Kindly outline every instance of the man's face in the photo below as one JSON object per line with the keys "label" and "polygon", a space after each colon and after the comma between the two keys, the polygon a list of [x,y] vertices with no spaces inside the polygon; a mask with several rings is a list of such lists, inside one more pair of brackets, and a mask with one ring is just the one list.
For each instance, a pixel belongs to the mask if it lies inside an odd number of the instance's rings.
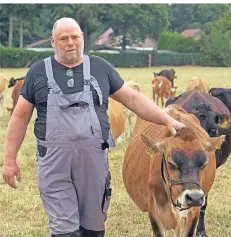
{"label": "man's face", "polygon": [[66,64],[71,64],[79,62],[83,59],[82,58],[84,48],[84,44],[83,35],[78,25],[74,25],[68,26],[59,25],[55,30],[51,38],[51,43],[57,57],[60,61]]}

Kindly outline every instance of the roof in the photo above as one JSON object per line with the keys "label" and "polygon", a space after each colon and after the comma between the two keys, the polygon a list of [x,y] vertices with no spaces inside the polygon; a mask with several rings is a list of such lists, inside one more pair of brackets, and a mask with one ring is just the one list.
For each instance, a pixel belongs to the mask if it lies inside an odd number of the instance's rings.
{"label": "roof", "polygon": [[108,42],[110,36],[113,32],[113,30],[111,27],[109,28],[101,35],[99,37],[95,42],[96,45],[102,45]]}
{"label": "roof", "polygon": [[185,29],[181,34],[181,35],[189,37],[193,37],[201,33],[201,29]]}
{"label": "roof", "polygon": [[46,39],[43,39],[32,43],[25,46],[25,48],[32,48],[37,46],[41,46],[40,47],[45,45],[46,46],[51,46],[50,43],[50,38]]}
{"label": "roof", "polygon": [[140,42],[136,45],[139,47],[148,48],[152,47],[150,48],[156,48],[156,43],[155,39],[154,39],[147,37],[143,42]]}

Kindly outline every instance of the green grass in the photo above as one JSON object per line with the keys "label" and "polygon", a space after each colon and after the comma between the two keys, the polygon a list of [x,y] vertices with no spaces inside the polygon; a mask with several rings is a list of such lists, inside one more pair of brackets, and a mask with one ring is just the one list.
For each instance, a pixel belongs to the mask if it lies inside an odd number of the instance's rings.
{"label": "green grass", "polygon": [[[0,237],[49,237],[49,230],[47,226],[48,221],[42,205],[36,183],[35,139],[33,133],[33,123],[35,116],[29,124],[26,137],[18,155],[18,161],[21,169],[22,181],[17,190],[12,189],[5,185],[0,177]],[[146,237],[151,236],[151,230],[147,214],[140,211],[131,200],[126,192],[122,179],[122,168],[123,158],[128,142],[125,141],[110,151],[109,160],[110,168],[112,175],[112,182],[113,194],[106,224],[106,237]],[[231,167],[231,158],[224,165],[217,170],[216,178],[213,186],[210,192],[206,218],[206,225],[208,233],[210,237],[227,237],[231,236],[231,179],[230,171]],[[175,67],[177,78],[174,83],[178,85],[177,95],[185,90],[187,80],[194,76],[199,76],[208,81],[211,87],[230,87],[231,81],[230,82],[231,75],[230,68],[226,68],[190,67],[187,66],[183,67]],[[160,71],[163,67],[157,68],[144,68],[118,69],[120,76],[126,80],[137,80],[141,85],[141,92],[151,98],[151,87],[152,71]],[[9,114],[6,112],[4,116],[0,121],[0,167],[2,167],[3,161],[3,151],[4,147],[5,133],[9,119]],[[18,77],[22,76],[26,73],[27,69],[0,69],[0,73],[4,73],[8,77]],[[7,105],[11,107],[11,89],[7,89]]]}

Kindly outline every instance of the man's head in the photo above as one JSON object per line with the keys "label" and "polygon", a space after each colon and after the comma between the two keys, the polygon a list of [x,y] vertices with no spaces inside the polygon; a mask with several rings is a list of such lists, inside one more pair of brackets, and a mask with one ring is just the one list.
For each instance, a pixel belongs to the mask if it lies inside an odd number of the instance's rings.
{"label": "man's head", "polygon": [[62,63],[67,64],[74,64],[82,61],[82,59],[84,48],[84,43],[83,34],[79,25],[74,19],[70,18],[59,18],[54,24],[51,39],[51,44],[54,49],[56,58]]}

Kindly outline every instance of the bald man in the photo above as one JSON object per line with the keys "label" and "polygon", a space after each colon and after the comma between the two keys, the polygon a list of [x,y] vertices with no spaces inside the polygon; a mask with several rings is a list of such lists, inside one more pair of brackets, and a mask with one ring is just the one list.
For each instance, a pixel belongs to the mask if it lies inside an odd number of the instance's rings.
{"label": "bald man", "polygon": [[99,57],[83,55],[84,41],[82,32],[77,22],[70,18],[61,18],[55,22],[51,38],[51,44],[54,49],[54,55],[43,60],[38,61],[29,69],[24,82],[19,99],[8,125],[5,146],[5,158],[3,170],[3,177],[6,183],[16,189],[16,180],[21,182],[20,170],[17,164],[17,154],[26,133],[27,126],[31,118],[34,108],[38,111],[34,131],[37,143],[38,186],[43,204],[49,219],[49,225],[52,237],[103,237],[105,233],[105,221],[111,195],[110,176],[107,159],[107,149],[114,146],[107,115],[108,101],[109,96],[121,103],[142,118],[151,122],[164,125],[173,133],[185,126],[172,118],[149,99],[126,84],[111,64]]}

